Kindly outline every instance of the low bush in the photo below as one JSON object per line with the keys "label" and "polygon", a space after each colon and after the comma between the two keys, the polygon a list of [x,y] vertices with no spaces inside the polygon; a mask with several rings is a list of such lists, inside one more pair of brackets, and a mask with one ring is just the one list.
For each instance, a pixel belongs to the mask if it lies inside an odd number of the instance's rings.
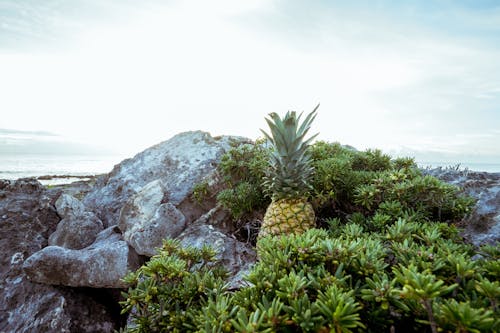
{"label": "low bush", "polygon": [[[174,241],[167,241],[156,257],[126,278],[131,287],[124,295],[123,312],[131,314],[129,324],[124,330],[131,332],[370,332],[494,332],[500,330],[500,260],[500,246],[485,246],[478,249],[463,241],[454,223],[460,221],[472,208],[474,200],[462,195],[459,189],[421,173],[412,159],[392,159],[378,151],[361,152],[336,144],[319,142],[312,146],[312,158],[316,169],[311,198],[318,216],[318,227],[303,234],[262,238],[257,245],[259,260],[246,278],[248,285],[237,290],[227,290],[224,286],[224,273],[219,268],[211,249],[184,249]],[[225,156],[219,168],[226,187],[218,196],[219,202],[233,213],[235,221],[265,209],[269,201],[262,190],[262,179],[265,172],[266,147],[260,143],[236,147]]]}
{"label": "low bush", "polygon": [[[412,219],[453,223],[461,220],[465,214],[470,212],[475,202],[471,198],[461,194],[460,189],[430,176],[423,175],[412,158],[400,158],[392,159],[378,150],[357,151],[351,147],[320,141],[309,147],[315,171],[310,199],[314,206],[320,226],[329,218],[337,217],[346,222],[353,213],[360,213],[369,218],[388,210],[391,205],[397,205],[398,209],[385,213],[392,218],[386,223],[393,223],[400,217]],[[233,148],[224,155],[219,166],[219,171],[226,187],[217,195],[218,202],[231,212],[235,220],[244,220],[246,216],[264,211],[271,201],[264,191],[263,181],[266,173],[268,151],[263,142],[259,141],[254,144],[244,144]]]}
{"label": "low bush", "polygon": [[[401,219],[381,232],[368,232],[361,226],[353,222],[337,225],[332,229],[313,229],[299,236],[268,237],[258,243],[259,261],[247,277],[249,285],[236,291],[226,291],[221,282],[202,265],[192,271],[201,261],[192,261],[192,266],[173,264],[172,251],[164,251],[154,261],[162,260],[161,273],[151,268],[160,265],[149,263],[130,279],[134,283],[127,295],[124,311],[131,311],[133,320],[129,332],[169,332],[182,331],[205,332],[347,332],[365,331],[370,332],[392,331],[435,332],[439,330],[454,332],[492,332],[500,328],[498,271],[491,265],[499,262],[495,256],[484,255],[479,261],[472,258],[478,251],[461,241],[455,228],[444,223],[411,222]],[[480,252],[493,251],[485,246]]]}

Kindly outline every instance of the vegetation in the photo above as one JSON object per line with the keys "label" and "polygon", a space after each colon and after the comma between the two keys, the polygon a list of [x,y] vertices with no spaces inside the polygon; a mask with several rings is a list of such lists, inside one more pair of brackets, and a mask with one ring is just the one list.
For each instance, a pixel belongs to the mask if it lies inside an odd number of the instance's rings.
{"label": "vegetation", "polygon": [[[310,157],[314,170],[309,197],[317,217],[317,229],[310,229],[304,233],[262,238],[257,245],[259,260],[247,277],[249,285],[236,290],[227,290],[224,286],[224,275],[210,249],[199,250],[182,248],[174,241],[167,241],[158,255],[125,280],[131,285],[122,303],[124,313],[129,313],[131,320],[126,332],[387,332],[500,332],[500,246],[484,246],[478,249],[462,240],[455,225],[472,209],[474,201],[455,187],[423,174],[411,158],[393,159],[377,150],[360,152],[336,143],[318,142],[311,146]],[[267,172],[268,147],[262,142],[235,147],[227,153],[218,167],[226,188],[218,194],[218,201],[232,212],[235,223],[256,223],[252,219],[262,215],[271,199],[265,191],[263,180]],[[251,229],[254,242],[259,229]],[[200,194],[206,190],[200,185]]]}
{"label": "vegetation", "polygon": [[178,332],[195,329],[196,325],[196,316],[208,299],[222,293],[224,284],[225,272],[215,265],[215,254],[213,250],[207,247],[200,249],[188,247],[182,248],[176,240],[166,240],[158,254],[154,256],[141,268],[125,277],[124,281],[132,286],[127,293],[123,294],[125,300],[121,303],[123,307],[123,313],[130,312],[134,323],[126,329],[130,332]]}
{"label": "vegetation", "polygon": [[[392,159],[378,150],[370,150],[361,152],[339,144],[319,141],[310,146],[311,163],[315,171],[311,181],[312,188],[309,192],[309,198],[313,205],[320,226],[326,226],[326,222],[333,217],[345,222],[352,219],[361,218],[362,222],[371,221],[367,226],[371,231],[381,231],[385,225],[394,223],[399,218],[405,218],[411,221],[432,221],[452,223],[458,222],[472,209],[474,202],[472,198],[462,195],[459,188],[422,173],[411,158],[400,158]],[[272,200],[266,192],[264,182],[268,166],[267,159],[269,148],[261,140],[252,145],[247,144],[232,148],[223,158],[219,170],[227,187],[218,194],[218,201],[232,213],[235,220],[242,220],[254,216],[256,211],[263,213]]]}

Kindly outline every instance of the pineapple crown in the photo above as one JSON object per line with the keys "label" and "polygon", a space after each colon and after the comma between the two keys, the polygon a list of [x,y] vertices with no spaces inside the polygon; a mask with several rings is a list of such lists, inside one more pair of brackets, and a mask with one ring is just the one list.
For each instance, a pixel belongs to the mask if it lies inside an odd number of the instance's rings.
{"label": "pineapple crown", "polygon": [[319,103],[310,114],[308,114],[301,124],[300,120],[302,113],[297,116],[296,111],[288,111],[282,119],[277,113],[270,113],[266,121],[269,126],[271,135],[261,130],[272,146],[272,151],[270,157],[269,164],[270,168],[264,182],[265,189],[271,196],[273,200],[302,198],[307,195],[311,187],[310,182],[314,170],[311,164],[310,158],[308,154],[308,149],[310,142],[318,135],[316,134],[305,141],[305,137],[310,128],[312,122],[316,116],[316,112],[319,107]]}

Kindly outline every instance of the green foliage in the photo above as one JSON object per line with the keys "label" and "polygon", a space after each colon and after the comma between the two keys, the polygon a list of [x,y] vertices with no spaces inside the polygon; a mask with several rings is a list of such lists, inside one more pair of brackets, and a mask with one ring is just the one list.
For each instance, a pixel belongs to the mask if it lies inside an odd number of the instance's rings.
{"label": "green foliage", "polygon": [[248,214],[255,210],[264,209],[269,203],[269,199],[263,195],[264,189],[262,180],[265,176],[267,165],[267,150],[260,142],[253,144],[243,144],[229,150],[222,158],[218,168],[223,178],[226,188],[219,192],[217,196],[217,201],[230,211],[235,219],[241,218],[244,214]]}
{"label": "green foliage", "polygon": [[[259,260],[245,278],[248,284],[238,290],[224,290],[223,274],[209,249],[183,249],[174,241],[167,241],[156,257],[125,279],[131,285],[122,302],[123,311],[131,316],[130,332],[385,332],[393,331],[472,332],[500,331],[500,308],[500,249],[498,245],[476,248],[463,242],[453,222],[460,221],[471,209],[475,202],[461,194],[459,189],[421,173],[410,158],[391,159],[379,151],[360,152],[336,143],[318,142],[311,146],[310,157],[315,170],[311,198],[322,228],[309,230],[303,234],[263,238],[257,245]],[[217,200],[231,212],[236,220],[265,209],[271,199],[264,194],[263,180],[268,166],[268,148],[260,142],[233,147],[222,159],[219,169],[225,188],[218,193]],[[202,198],[207,188],[201,183],[194,194]]]}
{"label": "green foliage", "polygon": [[320,313],[323,315],[324,319],[321,323],[321,330],[325,328],[335,332],[352,332],[352,329],[359,327],[365,328],[364,324],[361,322],[359,313],[362,307],[355,299],[353,296],[354,290],[346,292],[333,283],[325,292],[320,291],[318,294],[318,298],[316,303]]}
{"label": "green foliage", "polygon": [[127,278],[131,286],[122,305],[133,319],[128,331],[133,332],[306,332],[409,331],[432,331],[481,332],[498,330],[500,317],[498,306],[500,286],[497,280],[488,278],[490,263],[496,262],[497,249],[486,247],[480,250],[483,256],[479,261],[472,259],[478,252],[455,237],[456,229],[444,223],[412,222],[400,219],[380,232],[366,232],[362,220],[368,228],[371,222],[358,213],[347,224],[333,218],[330,224],[333,230],[313,229],[303,234],[264,238],[258,244],[259,261],[246,278],[248,285],[232,292],[224,291],[221,272],[216,270],[212,252],[208,249],[198,250],[181,248],[173,241],[166,242],[160,253],[138,271]]}
{"label": "green foliage", "polygon": [[131,287],[122,295],[124,299],[121,303],[123,308],[122,313],[129,313],[132,324],[127,327],[127,332],[181,332],[192,329],[195,325],[195,321],[207,299],[220,295],[223,291],[225,273],[215,266],[215,253],[208,246],[201,249],[180,247],[179,242],[174,240],[167,240],[157,255],[153,256],[150,261],[136,271],[125,277],[124,281]]}
{"label": "green foliage", "polygon": [[[310,146],[309,151],[314,173],[311,183],[310,199],[320,221],[337,216],[344,220],[353,213],[359,212],[369,218],[378,213],[389,216],[389,220],[378,216],[375,224],[369,227],[379,231],[387,224],[391,224],[399,219],[456,222],[460,221],[464,215],[470,212],[474,204],[474,200],[461,194],[459,189],[430,176],[424,176],[417,168],[413,158],[398,158],[394,159],[378,150],[357,151],[350,147],[343,146],[338,143],[330,143],[319,141]],[[261,141],[254,144],[245,144],[232,148],[223,156],[219,169],[227,188],[219,193],[218,200],[225,207],[231,211],[236,220],[249,213],[265,210],[271,198],[266,195],[264,182],[267,173],[270,150]]]}
{"label": "green foliage", "polygon": [[354,155],[353,163],[352,166],[353,170],[366,171],[386,171],[392,169],[391,160],[390,156],[384,154],[379,150],[368,150],[364,153],[359,153]]}
{"label": "green foliage", "polygon": [[239,219],[245,214],[252,212],[254,207],[264,205],[265,201],[263,198],[261,193],[257,187],[250,183],[245,181],[242,181],[233,188],[228,188],[220,191],[217,197],[218,202],[221,203],[224,207],[230,211],[234,219]]}
{"label": "green foliage", "polygon": [[195,201],[200,205],[209,194],[210,190],[209,187],[209,183],[206,181],[204,181],[194,185],[193,192],[192,196]]}
{"label": "green foliage", "polygon": [[270,113],[266,121],[269,126],[270,134],[262,130],[262,132],[271,146],[268,167],[264,181],[265,189],[267,193],[273,200],[288,199],[302,199],[309,193],[310,187],[310,183],[314,170],[311,165],[309,150],[310,143],[318,135],[316,134],[306,139],[305,137],[309,130],[311,125],[317,114],[318,104],[311,113],[307,114],[302,122],[301,119],[302,113],[298,115],[296,111],[289,111],[282,118],[276,113]]}
{"label": "green foliage", "polygon": [[469,332],[473,333],[490,332],[495,332],[500,326],[500,321],[494,317],[492,311],[482,308],[473,308],[469,302],[458,302],[452,299],[453,300],[447,300],[440,304],[437,310],[438,314],[438,320],[443,328],[457,332]]}

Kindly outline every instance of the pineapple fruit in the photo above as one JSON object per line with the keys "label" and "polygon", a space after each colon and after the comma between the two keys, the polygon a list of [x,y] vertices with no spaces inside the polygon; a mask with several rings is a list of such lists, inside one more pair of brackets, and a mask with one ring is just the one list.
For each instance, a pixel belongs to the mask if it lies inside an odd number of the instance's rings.
{"label": "pineapple fruit", "polygon": [[305,140],[305,136],[310,128],[312,122],[316,116],[316,112],[319,107],[319,103],[312,112],[308,114],[302,123],[300,123],[301,114],[297,116],[296,111],[289,111],[282,119],[277,113],[270,113],[266,120],[270,128],[270,134],[262,131],[265,136],[271,144],[272,148],[269,164],[270,168],[264,183],[266,189],[271,196],[272,201],[266,211],[259,235],[259,239],[270,235],[291,234],[299,234],[315,226],[315,215],[312,206],[306,199],[311,188],[310,184],[313,173],[313,169],[308,152],[308,146],[317,134]]}

